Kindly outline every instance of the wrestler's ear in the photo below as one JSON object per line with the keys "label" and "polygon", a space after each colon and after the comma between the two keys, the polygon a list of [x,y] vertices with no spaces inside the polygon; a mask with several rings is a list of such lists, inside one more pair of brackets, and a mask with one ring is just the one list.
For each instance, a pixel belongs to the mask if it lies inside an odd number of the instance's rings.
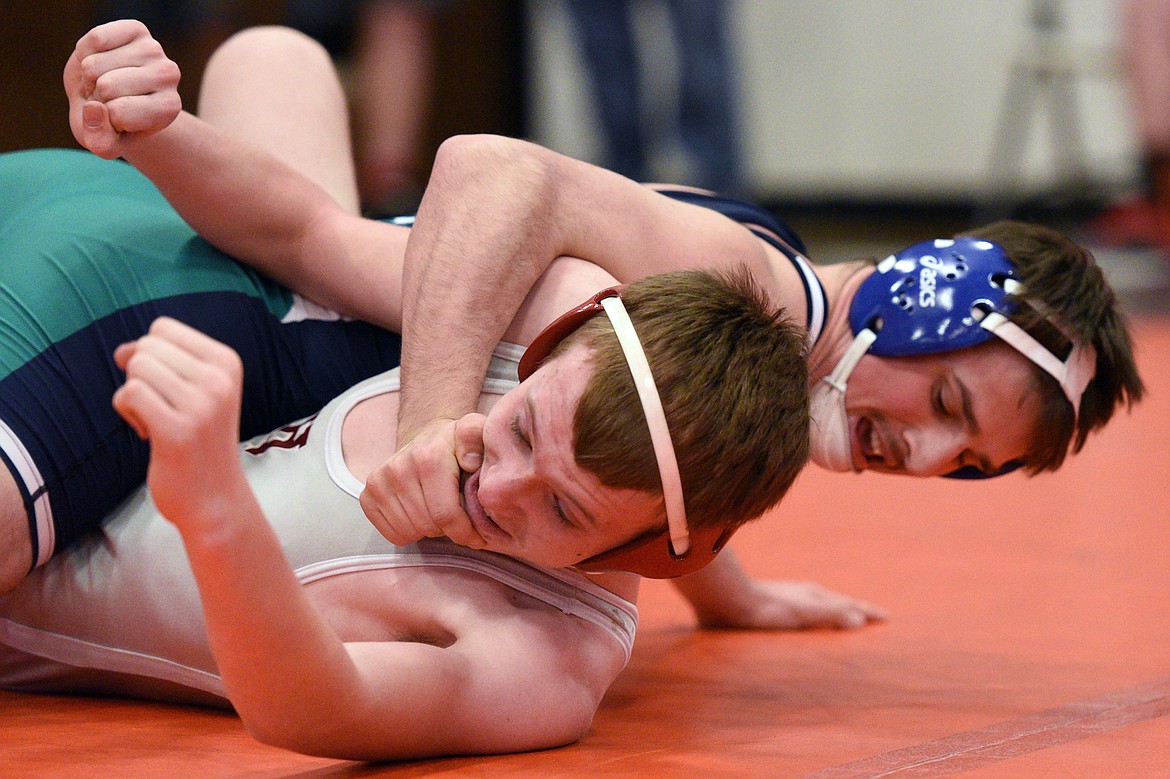
{"label": "wrestler's ear", "polygon": [[465,472],[470,473],[477,471],[483,462],[483,430],[486,416],[476,413],[470,413],[456,421],[455,436],[455,453],[460,469]]}

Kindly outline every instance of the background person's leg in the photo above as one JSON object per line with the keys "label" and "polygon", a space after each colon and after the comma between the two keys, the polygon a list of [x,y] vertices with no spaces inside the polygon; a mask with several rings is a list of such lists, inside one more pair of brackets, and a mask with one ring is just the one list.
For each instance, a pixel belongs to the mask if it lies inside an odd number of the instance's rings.
{"label": "background person's leg", "polygon": [[678,130],[683,147],[692,158],[696,168],[691,183],[726,195],[741,196],[744,185],[738,135],[739,130],[736,68],[729,29],[731,10],[726,0],[672,0],[669,4],[679,58],[680,73]]}

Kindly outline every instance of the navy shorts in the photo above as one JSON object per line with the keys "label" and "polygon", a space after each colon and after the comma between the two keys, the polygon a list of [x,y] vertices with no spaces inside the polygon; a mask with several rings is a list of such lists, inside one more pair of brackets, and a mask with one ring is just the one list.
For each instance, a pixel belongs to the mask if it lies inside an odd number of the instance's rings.
{"label": "navy shorts", "polygon": [[343,320],[302,301],[286,289],[219,252],[194,234],[150,183],[126,163],[102,160],[81,151],[40,150],[0,154],[0,456],[15,478],[28,510],[36,565],[93,527],[145,479],[150,449],[114,411],[110,399],[124,377],[111,358],[116,345],[141,336],[157,316],[172,316],[228,344],[240,354],[245,371],[240,438],[260,434],[314,412],[357,381],[399,365],[400,336],[365,323]]}

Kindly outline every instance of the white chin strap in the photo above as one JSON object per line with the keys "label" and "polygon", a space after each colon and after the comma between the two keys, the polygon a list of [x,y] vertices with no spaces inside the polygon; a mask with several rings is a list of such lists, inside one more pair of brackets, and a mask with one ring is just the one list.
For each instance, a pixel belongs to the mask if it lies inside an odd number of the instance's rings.
{"label": "white chin strap", "polygon": [[877,336],[873,330],[864,329],[855,338],[831,373],[817,382],[810,395],[810,457],[814,463],[829,470],[842,472],[854,470],[851,437],[845,403],[847,381],[858,362],[871,346]]}

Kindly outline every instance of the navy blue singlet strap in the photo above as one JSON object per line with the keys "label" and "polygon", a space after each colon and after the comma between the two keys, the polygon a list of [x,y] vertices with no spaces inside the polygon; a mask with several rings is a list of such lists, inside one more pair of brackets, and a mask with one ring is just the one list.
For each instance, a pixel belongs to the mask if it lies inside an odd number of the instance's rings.
{"label": "navy blue singlet strap", "polygon": [[807,317],[806,326],[808,334],[807,339],[810,348],[815,345],[823,329],[828,310],[828,297],[807,259],[807,248],[800,236],[788,225],[766,209],[753,204],[712,193],[687,189],[656,186],[657,191],[673,199],[704,207],[718,212],[742,224],[754,234],[781,252],[793,265],[801,279],[805,292]]}
{"label": "navy blue singlet strap", "polygon": [[807,255],[807,248],[803,241],[793,229],[770,212],[756,205],[716,194],[687,189],[680,189],[656,186],[656,190],[673,199],[709,208],[743,224],[787,256],[794,254]]}

